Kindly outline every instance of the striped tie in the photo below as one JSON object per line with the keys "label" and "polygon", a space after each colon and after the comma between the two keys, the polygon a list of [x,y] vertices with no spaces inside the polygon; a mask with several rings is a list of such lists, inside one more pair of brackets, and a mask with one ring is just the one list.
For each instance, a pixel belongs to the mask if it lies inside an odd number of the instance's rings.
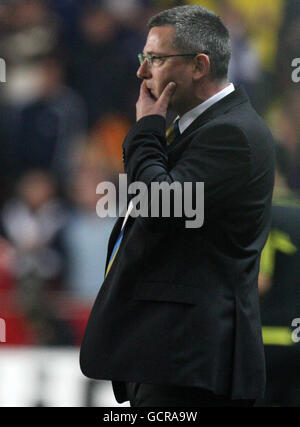
{"label": "striped tie", "polygon": [[176,137],[180,135],[179,125],[178,124],[179,120],[178,118],[175,122],[170,125],[166,132],[166,142],[167,146],[170,146],[174,141]]}
{"label": "striped tie", "polygon": [[105,275],[105,279],[109,272],[117,254],[123,237],[124,232],[124,228],[122,228],[122,229],[117,240],[115,244],[112,252],[110,258],[107,269]]}
{"label": "striped tie", "polygon": [[105,274],[105,279],[109,272],[114,261],[116,257],[123,238],[125,225],[133,208],[133,206],[132,202],[130,202],[122,225],[121,230],[119,234],[118,238],[115,243],[113,250],[111,254]]}
{"label": "striped tie", "polygon": [[[105,279],[109,272],[115,259],[122,241],[123,236],[124,232],[124,227],[128,217],[129,213],[131,210],[131,208],[129,208],[120,233],[112,251],[105,275]],[[177,136],[181,135],[180,134],[178,123],[179,119],[178,119],[173,123],[171,125],[166,132],[166,140],[167,146],[171,145]]]}

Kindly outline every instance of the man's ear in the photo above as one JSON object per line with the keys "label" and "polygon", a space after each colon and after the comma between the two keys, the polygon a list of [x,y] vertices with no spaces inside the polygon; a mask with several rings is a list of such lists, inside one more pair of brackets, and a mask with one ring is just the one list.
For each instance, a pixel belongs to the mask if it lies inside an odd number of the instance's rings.
{"label": "man's ear", "polygon": [[208,75],[209,75],[211,67],[210,64],[210,60],[208,56],[204,54],[198,54],[194,59],[194,66],[193,75],[194,79],[198,80]]}

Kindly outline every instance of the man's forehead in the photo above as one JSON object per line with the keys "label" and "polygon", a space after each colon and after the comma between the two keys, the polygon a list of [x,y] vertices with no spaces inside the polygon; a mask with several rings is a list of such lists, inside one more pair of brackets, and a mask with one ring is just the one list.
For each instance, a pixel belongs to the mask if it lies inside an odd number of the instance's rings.
{"label": "man's forehead", "polygon": [[169,52],[171,47],[173,47],[172,42],[175,28],[171,26],[163,26],[159,27],[154,27],[150,29],[144,49],[144,53],[162,53]]}

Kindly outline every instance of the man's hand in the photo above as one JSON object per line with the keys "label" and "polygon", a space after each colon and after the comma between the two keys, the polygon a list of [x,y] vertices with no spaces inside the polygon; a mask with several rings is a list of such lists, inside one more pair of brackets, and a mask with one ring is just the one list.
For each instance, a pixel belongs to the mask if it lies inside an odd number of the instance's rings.
{"label": "man's hand", "polygon": [[146,85],[146,81],[144,80],[141,85],[139,98],[136,105],[136,115],[137,121],[146,116],[151,115],[160,115],[165,118],[170,100],[176,89],[176,85],[174,82],[170,82],[165,88],[160,96],[157,100],[153,99]]}

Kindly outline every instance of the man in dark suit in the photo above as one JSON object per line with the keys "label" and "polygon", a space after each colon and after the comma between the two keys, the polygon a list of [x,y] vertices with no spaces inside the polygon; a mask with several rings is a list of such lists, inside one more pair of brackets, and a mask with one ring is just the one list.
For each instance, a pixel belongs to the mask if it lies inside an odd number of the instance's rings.
{"label": "man in dark suit", "polygon": [[[182,6],[161,12],[150,20],[148,37],[137,74],[143,80],[137,105],[137,121],[123,142],[124,166],[129,184],[138,181],[150,187],[152,183],[181,183],[182,195],[176,187],[172,200],[187,200],[196,203],[196,184],[204,181],[204,225],[197,228],[186,228],[186,216],[176,217],[174,208],[170,210],[170,217],[128,217],[124,228],[122,217],[116,222],[108,245],[107,274],[94,305],[82,344],[80,362],[83,373],[91,378],[112,380],[117,402],[129,400],[132,406],[250,406],[265,390],[265,369],[259,310],[257,282],[260,255],[268,234],[273,183],[273,141],[269,130],[253,109],[244,90],[227,83],[227,72],[231,51],[228,31],[214,13],[198,6]],[[167,107],[178,114],[176,137],[172,143],[165,137]],[[192,183],[193,191],[188,194],[182,188],[187,182]]]}

